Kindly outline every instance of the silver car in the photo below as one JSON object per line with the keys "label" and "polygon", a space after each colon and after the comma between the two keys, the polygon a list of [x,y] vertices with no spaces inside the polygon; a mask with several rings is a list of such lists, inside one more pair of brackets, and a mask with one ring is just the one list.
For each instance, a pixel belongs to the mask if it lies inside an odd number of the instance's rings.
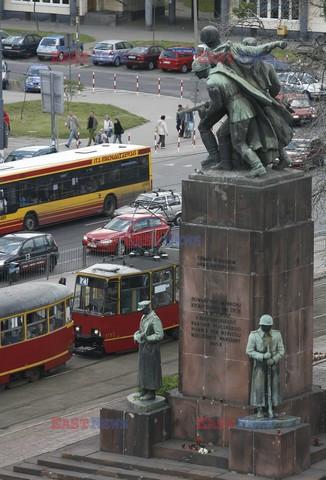
{"label": "silver car", "polygon": [[104,40],[96,44],[92,52],[92,62],[95,66],[100,63],[105,64],[113,64],[118,67],[121,63],[127,62],[122,58],[124,53],[128,53],[134,46],[128,42],[124,40]]}
{"label": "silver car", "polygon": [[135,201],[128,205],[122,207],[115,210],[114,215],[115,216],[126,214],[139,213],[146,213],[150,212],[160,214],[165,216],[169,222],[173,222],[176,226],[181,223],[182,204],[182,198],[180,193],[175,193],[172,191],[155,191],[141,194],[137,197]]}

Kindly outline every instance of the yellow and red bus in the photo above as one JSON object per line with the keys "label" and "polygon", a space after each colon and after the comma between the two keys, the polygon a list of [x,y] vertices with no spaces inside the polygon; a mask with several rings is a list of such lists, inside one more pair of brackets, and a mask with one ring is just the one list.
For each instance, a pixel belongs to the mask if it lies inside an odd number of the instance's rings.
{"label": "yellow and red bus", "polygon": [[29,282],[0,289],[0,391],[11,381],[25,379],[31,381],[37,380],[42,374],[63,364],[71,358],[73,346],[73,325],[71,317],[71,308],[72,292],[66,285],[45,282]]}
{"label": "yellow and red bus", "polygon": [[21,230],[32,231],[41,226],[95,214],[102,213],[106,216],[111,216],[117,207],[132,200],[140,193],[152,189],[152,171],[150,147],[115,144],[104,144],[37,157],[0,165],[0,235]]}
{"label": "yellow and red bus", "polygon": [[161,320],[164,331],[173,338],[177,338],[179,323],[179,249],[165,249],[166,259],[159,255],[153,257],[140,255],[136,255],[127,259],[111,259],[106,262],[99,263],[78,272],[76,278],[72,318],[74,322],[75,334],[75,353],[96,354],[113,353],[135,349],[134,332],[138,330],[142,313],[137,311],[138,303],[143,300],[150,300],[153,308]]}

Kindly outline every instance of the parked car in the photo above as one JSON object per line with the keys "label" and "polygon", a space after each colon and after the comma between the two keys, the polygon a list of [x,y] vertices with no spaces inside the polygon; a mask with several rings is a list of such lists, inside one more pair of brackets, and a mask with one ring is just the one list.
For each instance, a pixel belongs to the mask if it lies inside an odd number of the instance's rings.
{"label": "parked car", "polygon": [[140,46],[136,46],[127,53],[123,54],[123,61],[130,70],[133,67],[142,67],[151,70],[158,67],[157,66],[158,59],[163,49],[163,47],[151,45],[144,45]]}
{"label": "parked car", "polygon": [[301,169],[308,170],[315,167],[320,167],[325,164],[326,150],[326,146],[324,142],[320,139],[316,138],[312,140],[303,138],[294,138],[291,142],[286,148],[286,150],[290,157],[291,157],[292,163],[289,167]]}
{"label": "parked car", "polygon": [[170,191],[158,191],[156,192],[149,192],[141,194],[130,204],[119,208],[114,211],[114,216],[137,213],[147,213],[150,211],[156,214],[162,214],[169,222],[173,222],[176,226],[181,223],[182,202],[181,194]]}
{"label": "parked car", "polygon": [[51,70],[50,66],[43,64],[36,64],[29,66],[27,70],[25,75],[24,88],[26,92],[40,92],[41,90],[41,85],[40,72],[41,70],[46,71],[51,71]]}
{"label": "parked car", "polygon": [[38,232],[34,233],[20,232],[6,235],[0,238],[0,277],[7,276],[10,262],[14,262],[19,264],[19,273],[23,273],[29,271],[37,270],[46,266],[48,260],[49,270],[53,271],[59,258],[58,247],[51,234]]}
{"label": "parked car", "polygon": [[41,40],[40,36],[36,34],[24,33],[17,35],[10,35],[2,41],[3,49],[3,57],[22,57],[27,58],[30,56],[35,55],[38,46]]}
{"label": "parked car", "polygon": [[3,90],[5,90],[9,88],[9,75],[10,69],[9,71],[8,65],[6,61],[2,61],[2,86]]}
{"label": "parked car", "polygon": [[58,151],[54,145],[49,146],[39,145],[37,146],[31,146],[18,148],[12,151],[5,159],[3,163],[7,163],[10,162],[38,156],[55,153]]}
{"label": "parked car", "polygon": [[284,94],[279,101],[290,111],[293,121],[295,125],[299,125],[305,122],[310,121],[317,117],[317,110],[312,106],[310,98],[307,94],[294,93],[290,94]]}
{"label": "parked car", "polygon": [[[72,57],[76,55],[76,51],[77,47],[76,42],[73,41],[69,47],[65,45],[65,35],[54,35],[43,37],[38,47],[37,51],[37,55],[40,60],[50,59],[60,61],[64,60],[65,57]],[[80,44],[81,49],[83,49],[83,43]]]}
{"label": "parked car", "polygon": [[[82,243],[88,250],[101,253],[123,254],[127,247],[129,250],[139,247],[150,247],[152,243],[152,232],[154,232],[154,245],[158,245],[163,236],[170,233],[170,228],[167,223],[165,218],[161,215],[147,214],[139,214],[135,213],[118,216],[111,220],[102,227],[96,229],[84,235]],[[120,250],[119,247],[119,238],[120,240]]]}
{"label": "parked car", "polygon": [[180,71],[183,73],[187,73],[187,71],[191,69],[193,58],[196,52],[194,48],[188,47],[181,47],[173,47],[165,49],[161,53],[158,62],[158,68],[161,68],[163,70],[169,70]]}
{"label": "parked car", "polygon": [[123,55],[129,52],[134,46],[128,42],[124,40],[105,40],[96,44],[92,52],[92,62],[94,65],[101,64],[113,64],[118,67],[121,63],[124,63]]}
{"label": "parked car", "polygon": [[299,91],[303,93],[307,93],[311,99],[316,99],[325,95],[326,95],[326,85],[324,85],[314,76],[308,73],[302,72],[283,72],[278,74],[280,81],[285,84],[290,86],[294,86],[295,91]]}

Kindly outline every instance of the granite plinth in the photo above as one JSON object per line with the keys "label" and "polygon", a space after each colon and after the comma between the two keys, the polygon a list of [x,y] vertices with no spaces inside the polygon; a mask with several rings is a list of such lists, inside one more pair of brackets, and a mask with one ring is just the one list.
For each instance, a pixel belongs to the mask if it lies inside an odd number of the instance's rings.
{"label": "granite plinth", "polygon": [[301,425],[281,430],[259,430],[243,429],[237,427],[231,430],[230,434],[229,457],[229,469],[238,473],[251,474],[276,479],[281,479],[291,475],[297,474],[309,468],[310,464],[310,427],[306,423]]}
{"label": "granite plinth", "polygon": [[127,401],[134,411],[139,412],[147,413],[152,411],[157,410],[165,406],[166,405],[166,401],[165,397],[160,396],[156,396],[154,400],[146,401],[144,401],[140,400],[140,395],[137,391],[137,393],[130,394],[127,398]]}
{"label": "granite plinth", "polygon": [[116,453],[146,458],[152,457],[153,452],[153,445],[166,440],[170,438],[170,409],[166,404],[162,407],[150,412],[137,412],[126,399],[112,404],[107,408],[102,408],[100,412],[100,450],[105,452]]}
{"label": "granite plinth", "polygon": [[257,429],[274,429],[289,428],[300,424],[301,422],[300,417],[296,417],[287,415],[283,415],[278,417],[272,418],[264,418],[258,419],[256,415],[251,415],[251,416],[240,418],[238,418],[238,428]]}

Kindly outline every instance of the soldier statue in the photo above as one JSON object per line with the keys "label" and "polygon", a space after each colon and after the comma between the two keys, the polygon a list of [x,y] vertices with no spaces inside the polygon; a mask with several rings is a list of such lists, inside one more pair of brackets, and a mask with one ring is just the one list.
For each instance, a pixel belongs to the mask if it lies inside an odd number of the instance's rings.
{"label": "soldier statue", "polygon": [[162,386],[161,358],[160,353],[160,342],[164,336],[162,324],[159,318],[151,308],[150,300],[140,301],[137,310],[143,312],[138,332],[134,332],[134,341],[139,343],[139,359],[138,380],[138,384],[142,390],[140,396],[141,401],[155,400],[155,391]]}
{"label": "soldier statue", "polygon": [[285,352],[281,333],[277,330],[272,329],[273,324],[273,320],[271,316],[266,314],[261,316],[259,324],[260,328],[250,333],[246,350],[247,355],[253,359],[252,379],[250,399],[250,405],[258,407],[257,418],[262,419],[266,414],[270,418],[274,418],[273,408],[281,403],[282,400],[280,388],[279,361],[283,357]]}

